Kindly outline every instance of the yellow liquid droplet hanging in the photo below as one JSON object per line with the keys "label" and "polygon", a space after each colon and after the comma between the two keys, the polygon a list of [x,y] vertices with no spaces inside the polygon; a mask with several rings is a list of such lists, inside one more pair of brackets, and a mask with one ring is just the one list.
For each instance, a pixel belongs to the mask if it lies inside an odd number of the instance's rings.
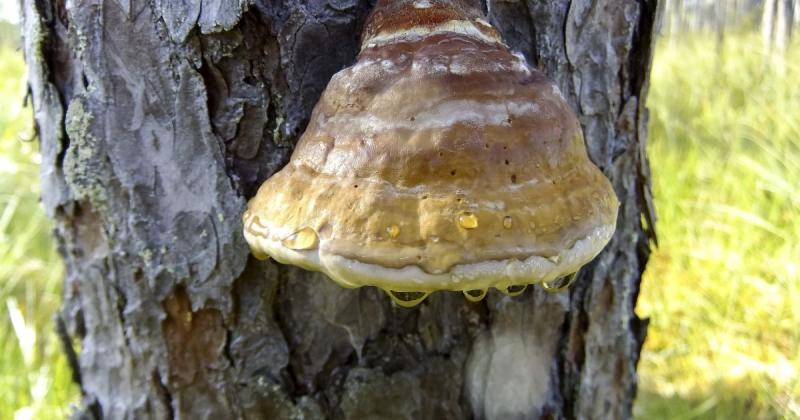
{"label": "yellow liquid droplet hanging", "polygon": [[391,239],[397,238],[400,232],[400,228],[396,225],[393,224],[386,229],[389,236]]}
{"label": "yellow liquid droplet hanging", "polygon": [[577,272],[554,280],[550,282],[543,282],[542,287],[548,292],[555,293],[564,291],[574,282],[577,277]]}
{"label": "yellow liquid droplet hanging", "polygon": [[410,308],[419,305],[431,293],[427,292],[401,292],[389,290],[386,290],[386,292],[395,303],[399,306],[406,308]]}
{"label": "yellow liquid droplet hanging", "polygon": [[501,289],[502,292],[507,295],[512,297],[517,296],[521,294],[526,290],[527,286],[528,285],[511,285],[504,289]]}
{"label": "yellow liquid droplet hanging", "polygon": [[269,255],[259,250],[255,249],[251,249],[251,253],[257,260],[264,261],[269,259],[270,257]]}
{"label": "yellow liquid droplet hanging", "polygon": [[296,232],[283,240],[282,244],[288,248],[295,250],[306,250],[315,248],[318,242],[318,237],[316,232],[311,227],[306,227]]}
{"label": "yellow liquid droplet hanging", "polygon": [[458,217],[458,222],[461,227],[465,229],[474,229],[478,227],[478,219],[476,215],[470,212],[463,212]]}
{"label": "yellow liquid droplet hanging", "polygon": [[513,220],[511,216],[505,216],[503,220],[503,226],[505,229],[509,229],[511,228],[513,224]]}
{"label": "yellow liquid droplet hanging", "polygon": [[485,298],[487,293],[487,289],[475,289],[471,290],[462,291],[467,300],[472,302],[476,302],[480,301]]}

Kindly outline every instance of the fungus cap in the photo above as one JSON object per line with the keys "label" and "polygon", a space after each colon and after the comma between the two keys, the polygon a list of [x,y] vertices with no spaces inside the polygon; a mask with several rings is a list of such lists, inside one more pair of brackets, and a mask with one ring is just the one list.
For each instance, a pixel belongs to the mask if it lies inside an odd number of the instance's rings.
{"label": "fungus cap", "polygon": [[484,291],[491,286],[515,294],[521,285],[554,281],[575,272],[599,253],[614,233],[618,202],[609,181],[588,158],[579,121],[556,86],[503,44],[498,34],[477,12],[453,0],[380,1],[366,25],[362,49],[355,64],[335,74],[320,99],[288,165],[266,181],[249,204],[244,216],[244,234],[255,255],[322,272],[345,287],[376,286],[392,292],[411,292],[399,301],[417,303],[428,293],[436,290]]}

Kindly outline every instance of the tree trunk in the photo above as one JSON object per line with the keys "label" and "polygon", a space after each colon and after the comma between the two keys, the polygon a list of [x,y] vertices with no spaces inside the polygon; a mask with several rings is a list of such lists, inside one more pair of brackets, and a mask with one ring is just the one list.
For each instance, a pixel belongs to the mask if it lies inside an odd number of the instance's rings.
{"label": "tree trunk", "polygon": [[766,52],[770,52],[772,48],[773,44],[775,22],[776,16],[776,2],[781,0],[765,0],[762,11],[761,24],[761,30],[763,46]]}
{"label": "tree trunk", "polygon": [[716,46],[719,57],[721,55],[724,48],[725,33],[728,23],[728,15],[727,0],[723,1],[719,1],[714,4],[713,12],[714,22],[714,27],[716,35]]}
{"label": "tree trunk", "polygon": [[766,0],[763,7],[761,25],[762,36],[765,52],[770,53],[774,50],[781,54],[785,53],[791,42],[794,23],[795,9],[794,0]]}
{"label": "tree trunk", "polygon": [[776,18],[777,22],[775,26],[775,42],[777,50],[784,54],[791,42],[794,17],[794,0],[780,0],[777,9]]}
{"label": "tree trunk", "polygon": [[67,268],[60,318],[64,340],[83,394],[80,415],[90,418],[536,418],[630,418],[636,389],[636,367],[647,324],[633,313],[648,255],[654,221],[645,148],[647,113],[645,105],[656,15],[656,0],[488,1],[481,5],[512,47],[553,77],[579,114],[592,159],[610,176],[621,202],[617,235],[567,293],[552,295],[536,287],[513,299],[492,291],[484,302],[472,304],[456,293],[436,293],[415,310],[397,308],[376,288],[341,289],[318,274],[251,258],[241,233],[241,213],[260,183],[285,163],[330,75],[355,61],[360,30],[371,6],[368,0],[202,0],[129,0],[107,1],[22,0],[30,91],[41,142],[43,205],[56,224],[55,234]]}

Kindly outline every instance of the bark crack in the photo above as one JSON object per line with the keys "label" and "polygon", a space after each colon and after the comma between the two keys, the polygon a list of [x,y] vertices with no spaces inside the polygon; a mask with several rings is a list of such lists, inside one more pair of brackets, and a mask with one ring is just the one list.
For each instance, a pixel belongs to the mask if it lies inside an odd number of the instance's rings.
{"label": "bark crack", "polygon": [[174,402],[172,394],[169,389],[166,383],[162,379],[162,377],[156,368],[152,373],[152,380],[156,387],[159,396],[162,402],[166,408],[169,419],[175,419],[175,411],[173,405]]}
{"label": "bark crack", "polygon": [[81,371],[78,356],[74,348],[71,335],[69,333],[64,319],[62,314],[58,313],[55,315],[56,331],[60,341],[72,374],[71,377],[74,383],[78,385],[82,395],[86,395],[81,375]]}
{"label": "bark crack", "polygon": [[281,378],[282,384],[287,394],[290,398],[294,399],[297,387],[297,379],[294,373],[292,365],[292,356],[293,350],[291,336],[291,328],[287,325],[280,307],[281,298],[283,294],[283,291],[286,286],[286,268],[279,265],[277,271],[275,292],[272,297],[272,301],[269,306],[273,310],[272,315],[284,341],[287,345],[288,355],[287,365],[281,371]]}

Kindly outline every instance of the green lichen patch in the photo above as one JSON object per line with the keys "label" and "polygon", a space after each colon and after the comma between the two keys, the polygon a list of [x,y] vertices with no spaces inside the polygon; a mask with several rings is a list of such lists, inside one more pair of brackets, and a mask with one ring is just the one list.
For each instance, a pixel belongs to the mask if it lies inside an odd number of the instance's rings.
{"label": "green lichen patch", "polygon": [[69,142],[63,163],[63,168],[65,179],[76,199],[87,200],[98,210],[103,214],[107,204],[106,188],[103,181],[107,173],[105,155],[101,149],[101,142],[91,133],[91,127],[94,116],[86,109],[85,98],[78,96],[70,102],[66,115],[65,127]]}

